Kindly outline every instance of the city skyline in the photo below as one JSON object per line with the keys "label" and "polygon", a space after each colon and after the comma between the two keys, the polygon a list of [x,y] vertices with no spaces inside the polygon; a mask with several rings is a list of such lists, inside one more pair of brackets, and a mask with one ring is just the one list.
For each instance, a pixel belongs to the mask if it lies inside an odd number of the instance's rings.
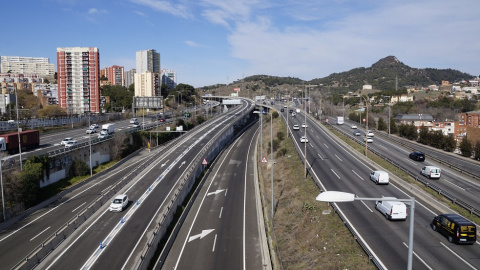
{"label": "city skyline", "polygon": [[415,68],[451,68],[476,76],[480,74],[478,63],[480,39],[477,34],[480,29],[480,18],[473,7],[477,4],[473,0],[445,1],[361,1],[346,0],[342,1],[270,1],[266,0],[222,1],[203,0],[195,1],[121,0],[117,1],[69,0],[30,0],[23,3],[8,1],[1,6],[6,11],[0,21],[10,26],[9,36],[0,47],[0,56],[45,57],[56,65],[56,47],[97,47],[100,51],[100,68],[116,65],[125,67],[125,72],[135,67],[135,52],[142,50],[155,49],[161,56],[161,68],[175,70],[178,76],[178,82],[200,87],[219,83],[227,83],[254,75],[289,76],[309,80],[360,67],[368,67],[380,59],[392,54],[405,64]]}

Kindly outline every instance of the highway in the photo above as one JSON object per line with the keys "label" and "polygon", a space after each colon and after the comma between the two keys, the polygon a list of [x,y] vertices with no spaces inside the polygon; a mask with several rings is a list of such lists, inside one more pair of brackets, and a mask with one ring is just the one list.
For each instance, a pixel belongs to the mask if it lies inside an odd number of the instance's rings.
{"label": "highway", "polygon": [[[370,162],[364,159],[362,155],[351,151],[347,145],[336,139],[324,128],[307,118],[307,136],[309,140],[307,144],[307,158],[312,177],[320,182],[325,190],[350,192],[360,197],[378,198],[384,196],[390,196],[400,198],[407,198],[411,196],[394,176],[390,175],[391,181],[390,185],[377,186],[369,178],[370,172],[378,168]],[[390,269],[405,269],[407,265],[408,235],[409,221],[389,221],[376,210],[372,201],[344,203],[337,203],[341,213],[346,217],[359,235],[360,240],[365,242],[369,249],[379,260],[382,267]],[[433,200],[429,197],[416,197],[413,269],[478,269],[478,258],[480,258],[480,251],[478,244],[463,246],[449,243],[445,238],[431,229],[429,225],[435,215],[440,214],[438,208],[432,208],[427,204]],[[294,124],[300,125],[305,121],[303,112],[294,117],[289,116],[289,127],[299,151],[304,152],[304,144],[300,142],[299,138],[304,135],[305,129],[291,130]],[[283,118],[287,117],[287,113],[283,112]],[[409,190],[414,188],[408,186]]]}
{"label": "highway", "polygon": [[[224,151],[209,174],[184,222],[163,266],[162,269],[262,269],[269,264],[268,251],[266,257],[262,257],[263,249],[269,249],[263,239],[266,230],[259,229],[264,220],[261,210],[256,208],[260,196],[256,194],[255,167],[255,146],[258,135],[258,124],[255,128],[251,128]],[[157,262],[155,269],[160,269],[161,262]]]}
{"label": "highway", "polygon": [[[130,200],[128,207],[121,213],[112,213],[107,210],[110,199],[77,229],[39,265],[41,269],[64,269],[66,265],[73,269],[82,267],[103,268],[107,266],[118,269],[125,265],[128,269],[136,262],[138,251],[142,249],[149,232],[155,224],[155,214],[166,207],[165,200],[192,161],[200,157],[196,156],[215,134],[231,126],[232,121],[238,117],[236,113],[251,108],[247,103],[198,127],[171,143],[151,152],[145,151],[118,167],[116,171],[96,177],[62,194],[54,201],[31,214],[22,220],[0,233],[0,248],[5,251],[0,254],[0,259],[8,270],[19,262],[48,239],[68,221],[83,216],[87,206],[93,203],[114,188],[121,190],[115,186],[122,182],[121,191],[115,193],[126,193]],[[93,253],[98,250],[100,241],[104,243],[101,256],[91,258]],[[120,254],[124,260],[118,260]]]}

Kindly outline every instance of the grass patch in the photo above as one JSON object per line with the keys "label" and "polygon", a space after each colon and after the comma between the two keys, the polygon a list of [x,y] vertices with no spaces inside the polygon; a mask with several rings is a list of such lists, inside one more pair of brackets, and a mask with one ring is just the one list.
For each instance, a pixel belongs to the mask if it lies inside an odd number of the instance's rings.
{"label": "grass patch", "polygon": [[[304,178],[304,164],[301,162],[290,138],[281,140],[279,149],[285,149],[283,153],[277,156],[274,152],[275,159],[274,172],[274,224],[276,240],[273,249],[278,247],[279,258],[284,269],[377,269],[369,260],[362,248],[357,244],[352,235],[344,225],[341,219],[334,213],[323,215],[322,211],[332,209],[327,203],[321,203],[314,200],[320,191],[311,177]],[[271,186],[270,165],[258,163],[260,187],[266,216],[271,214]],[[265,123],[263,138],[263,150],[267,149],[270,141],[269,123]],[[274,122],[274,137],[278,130],[287,133],[286,128],[281,119],[277,118]],[[264,153],[265,156],[270,157],[270,153]]]}

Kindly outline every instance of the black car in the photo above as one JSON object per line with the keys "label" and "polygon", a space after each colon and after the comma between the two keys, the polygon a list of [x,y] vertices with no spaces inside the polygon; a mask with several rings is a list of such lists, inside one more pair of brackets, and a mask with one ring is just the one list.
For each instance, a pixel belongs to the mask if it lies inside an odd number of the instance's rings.
{"label": "black car", "polygon": [[425,159],[425,154],[422,152],[417,151],[413,152],[409,154],[409,158],[416,161],[422,161],[422,163]]}
{"label": "black car", "polygon": [[281,112],[284,112],[284,110],[285,109],[281,108]]}
{"label": "black car", "polygon": [[291,109],[290,108],[289,113],[292,113],[293,111],[293,109]]}

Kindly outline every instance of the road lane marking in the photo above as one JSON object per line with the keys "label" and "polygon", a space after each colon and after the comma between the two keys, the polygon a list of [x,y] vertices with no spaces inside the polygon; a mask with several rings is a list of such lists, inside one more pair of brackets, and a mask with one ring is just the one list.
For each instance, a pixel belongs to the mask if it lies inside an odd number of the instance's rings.
{"label": "road lane marking", "polygon": [[352,171],[353,173],[362,180],[364,181],[363,177],[362,177],[353,170]]}
{"label": "road lane marking", "polygon": [[224,196],[226,197],[228,190],[227,188],[225,191],[225,195]]}
{"label": "road lane marking", "polygon": [[217,237],[217,234],[215,234],[215,236],[213,244],[212,252],[216,251],[215,250],[215,246]]}
{"label": "road lane marking", "polygon": [[322,162],[324,160],[322,156],[319,154],[317,155],[321,158]]}
{"label": "road lane marking", "polygon": [[324,145],[326,148],[330,148],[327,146],[328,145],[324,143]]}
{"label": "road lane marking", "polygon": [[339,180],[340,178],[335,172],[333,169],[330,170],[336,175]]}
{"label": "road lane marking", "polygon": [[[360,200],[365,207],[371,212],[373,213],[373,210],[365,204],[363,200]],[[357,196],[356,196],[357,198],[359,197]]]}
{"label": "road lane marking", "polygon": [[221,218],[223,210],[223,207],[221,207],[220,214],[219,213],[219,218]]}
{"label": "road lane marking", "polygon": [[469,263],[461,257],[458,254],[451,250],[451,249],[441,242],[439,243],[443,246],[449,251],[462,261],[472,269],[476,269],[474,270],[478,269],[476,268]]}
{"label": "road lane marking", "polygon": [[338,159],[341,161],[343,160],[336,154],[335,155],[337,158]]}
{"label": "road lane marking", "polygon": [[85,204],[87,203],[85,201],[84,203],[80,205],[76,208],[71,211],[74,212],[84,205]]}
{"label": "road lane marking", "polygon": [[[431,270],[434,270],[422,259],[413,251],[413,253],[417,258],[418,259],[428,268]],[[404,242],[403,243],[408,249],[408,245]]]}
{"label": "road lane marking", "polygon": [[29,240],[31,241],[40,235],[44,232],[48,230],[50,227],[50,226],[44,230]]}
{"label": "road lane marking", "polygon": [[466,189],[463,188],[459,186],[448,180],[444,179],[442,179],[454,186],[465,191]]}

